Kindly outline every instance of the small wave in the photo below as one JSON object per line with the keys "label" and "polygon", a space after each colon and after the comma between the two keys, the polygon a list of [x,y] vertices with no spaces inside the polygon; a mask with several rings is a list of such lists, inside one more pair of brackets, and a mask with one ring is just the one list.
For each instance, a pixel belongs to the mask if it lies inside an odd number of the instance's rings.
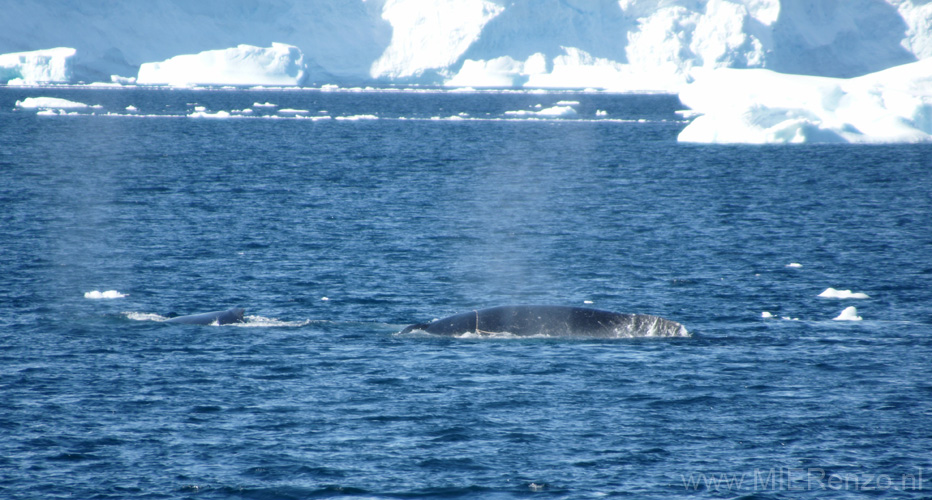
{"label": "small wave", "polygon": [[308,319],[300,321],[285,321],[275,318],[271,318],[255,315],[246,315],[244,318],[246,322],[240,323],[233,323],[223,326],[246,327],[299,327],[306,326],[312,323],[312,320]]}
{"label": "small wave", "polygon": [[152,313],[148,313],[134,312],[129,311],[120,313],[127,318],[136,321],[165,321],[170,318],[167,317]]}
{"label": "small wave", "polygon": [[[229,323],[222,326],[241,327],[302,327],[314,323],[314,321],[307,319],[299,321],[285,321],[275,318],[271,318],[255,315],[245,315],[243,323]],[[120,313],[128,319],[136,321],[148,321],[163,322],[172,318],[154,313],[148,313],[127,311]],[[209,326],[218,326],[216,321]]]}
{"label": "small wave", "polygon": [[85,292],[84,297],[88,299],[117,299],[126,297],[128,294],[121,293],[116,290],[109,290],[101,292],[102,291],[94,290],[93,291]]}

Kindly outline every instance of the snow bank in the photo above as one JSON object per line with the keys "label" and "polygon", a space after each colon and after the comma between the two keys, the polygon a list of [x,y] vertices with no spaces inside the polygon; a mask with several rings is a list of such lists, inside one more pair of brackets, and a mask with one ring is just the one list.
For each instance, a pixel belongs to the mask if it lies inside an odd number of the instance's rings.
{"label": "snow bank", "polygon": [[760,69],[748,70],[724,69],[699,72],[696,81],[681,90],[680,99],[685,105],[702,114],[690,123],[679,135],[679,142],[714,143],[789,143],[822,142],[883,143],[932,141],[932,58],[855,78],[845,79],[782,74]]}
{"label": "snow bank", "polygon": [[866,294],[861,292],[853,292],[850,290],[837,290],[830,287],[817,296],[824,298],[849,299],[866,299],[870,297]]}
{"label": "snow bank", "polygon": [[141,65],[135,82],[140,85],[161,85],[180,86],[203,85],[242,85],[296,86],[302,84],[306,76],[306,69],[302,52],[294,46],[274,42],[271,47],[267,48],[245,45],[240,45],[234,48],[201,52],[197,54],[179,55],[161,62],[146,63]]}
{"label": "snow bank", "polygon": [[30,97],[20,101],[16,101],[15,106],[20,108],[31,109],[81,109],[90,107],[86,104],[60,98],[42,97]]}
{"label": "snow bank", "polygon": [[61,47],[51,49],[16,53],[0,54],[0,83],[27,85],[33,85],[43,83],[67,83],[73,80],[74,57],[77,49]]}

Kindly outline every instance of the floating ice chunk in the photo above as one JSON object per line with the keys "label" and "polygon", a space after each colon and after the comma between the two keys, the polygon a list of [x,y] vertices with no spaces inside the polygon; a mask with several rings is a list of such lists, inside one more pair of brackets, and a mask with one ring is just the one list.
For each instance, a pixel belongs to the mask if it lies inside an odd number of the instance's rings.
{"label": "floating ice chunk", "polygon": [[279,109],[278,113],[283,114],[305,114],[309,113],[309,111],[300,109],[285,108],[283,109]]}
{"label": "floating ice chunk", "polygon": [[126,110],[127,111],[133,113],[138,112],[138,108],[132,105],[130,105],[125,108]]}
{"label": "floating ice chunk", "polygon": [[870,297],[867,294],[859,292],[853,292],[850,290],[837,290],[830,287],[817,296],[825,298],[848,299],[866,299]]}
{"label": "floating ice chunk", "polygon": [[858,314],[856,307],[852,306],[848,306],[836,317],[832,320],[841,321],[861,321],[862,319]]}
{"label": "floating ice chunk", "polygon": [[369,114],[365,114],[361,115],[341,116],[336,117],[337,120],[346,121],[374,120],[378,120],[379,118],[378,116]]}
{"label": "floating ice chunk", "polygon": [[567,117],[576,116],[577,112],[570,106],[554,106],[554,107],[543,109],[536,114],[541,116],[560,117]]}
{"label": "floating ice chunk", "polygon": [[599,117],[606,117],[608,116],[608,112],[604,110],[597,110],[595,114]]}
{"label": "floating ice chunk", "polygon": [[214,113],[210,113],[206,112],[203,107],[199,107],[195,108],[195,112],[191,113],[187,116],[191,118],[203,118],[224,119],[229,118],[232,116],[229,112],[221,110]]}
{"label": "floating ice chunk", "polygon": [[84,297],[90,299],[113,299],[124,298],[129,294],[123,294],[115,290],[102,291],[95,290],[84,293]]}
{"label": "floating ice chunk", "polygon": [[277,105],[269,102],[261,103],[255,102],[252,107],[277,107]]}
{"label": "floating ice chunk", "polygon": [[552,118],[555,117],[573,117],[577,116],[577,112],[571,106],[555,106],[548,108],[542,109],[539,111],[522,110],[518,111],[506,111],[505,114],[509,116],[536,116]]}
{"label": "floating ice chunk", "polygon": [[26,109],[81,109],[90,107],[86,104],[60,98],[44,97],[30,97],[21,101],[17,100],[15,106]]}
{"label": "floating ice chunk", "polygon": [[586,304],[591,304],[589,305],[593,304],[593,301],[591,300],[584,300],[583,303]]}
{"label": "floating ice chunk", "polygon": [[557,102],[556,105],[561,106],[575,106],[580,104],[580,102],[578,101],[560,100],[562,101]]}
{"label": "floating ice chunk", "polygon": [[761,317],[764,318],[772,318],[774,317],[773,314],[767,311],[763,311],[761,314]]}
{"label": "floating ice chunk", "polygon": [[802,268],[803,266],[802,264],[794,262],[788,264],[784,267],[793,268]]}

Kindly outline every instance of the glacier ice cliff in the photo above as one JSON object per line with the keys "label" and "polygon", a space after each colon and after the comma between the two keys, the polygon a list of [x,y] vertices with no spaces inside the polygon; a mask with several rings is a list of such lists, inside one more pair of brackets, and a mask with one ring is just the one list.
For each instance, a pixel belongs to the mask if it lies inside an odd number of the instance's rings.
{"label": "glacier ice cliff", "polygon": [[[111,81],[111,75],[136,76],[144,64],[167,61],[176,56],[226,50],[244,45],[268,47],[274,42],[296,47],[302,54],[307,84],[411,83],[432,85],[479,86],[593,87],[620,90],[675,90],[690,79],[694,68],[762,68],[780,72],[839,78],[855,77],[932,56],[932,3],[922,0],[596,0],[317,0],[308,3],[295,0],[170,0],[139,2],[33,0],[10,3],[0,10],[0,53],[18,53],[53,47],[74,47],[69,81]],[[0,83],[12,80],[15,70],[3,69]],[[59,75],[41,77],[58,82]]]}

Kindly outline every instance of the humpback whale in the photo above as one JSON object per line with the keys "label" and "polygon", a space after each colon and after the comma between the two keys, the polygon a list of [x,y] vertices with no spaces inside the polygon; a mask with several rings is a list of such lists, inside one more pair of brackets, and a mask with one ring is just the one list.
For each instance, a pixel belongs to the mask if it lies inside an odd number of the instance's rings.
{"label": "humpback whale", "polygon": [[474,310],[439,319],[429,323],[414,324],[402,329],[401,334],[419,330],[435,335],[454,336],[466,334],[486,335],[509,334],[516,336],[561,336],[607,338],[652,337],[689,337],[689,332],[680,323],[655,316],[642,314],[623,314],[595,309],[563,306],[527,305],[513,305]]}
{"label": "humpback whale", "polygon": [[164,322],[169,323],[190,324],[209,325],[216,323],[220,325],[235,323],[244,323],[244,308],[232,308],[227,310],[210,312],[198,314],[173,317]]}

